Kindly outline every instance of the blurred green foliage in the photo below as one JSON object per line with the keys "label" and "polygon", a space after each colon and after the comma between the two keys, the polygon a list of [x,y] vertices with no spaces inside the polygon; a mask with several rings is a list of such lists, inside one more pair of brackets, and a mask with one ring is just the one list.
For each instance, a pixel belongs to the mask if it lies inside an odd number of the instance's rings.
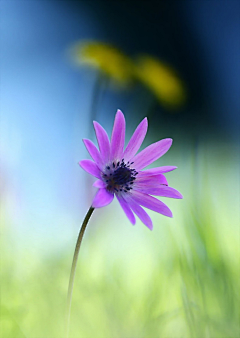
{"label": "blurred green foliage", "polygon": [[[84,338],[156,338],[160,337],[179,338],[238,338],[240,333],[239,322],[239,235],[237,202],[239,195],[229,197],[234,163],[228,168],[227,150],[219,152],[219,156],[211,150],[206,154],[203,149],[197,154],[191,154],[192,168],[186,165],[186,160],[178,147],[171,155],[173,164],[178,163],[180,169],[168,176],[169,183],[180,190],[184,196],[182,204],[171,200],[167,200],[174,213],[174,223],[160,215],[150,213],[154,220],[154,229],[152,233],[140,223],[134,228],[130,226],[122,213],[117,217],[115,208],[114,215],[105,208],[96,212],[91,221],[81,249],[73,295],[70,336]],[[29,255],[22,244],[21,250],[15,256],[12,236],[5,225],[2,238],[1,277],[1,338],[57,338],[64,337],[64,324],[67,288],[70,269],[75,240],[64,251],[45,255]],[[226,161],[219,162],[223,155]],[[2,222],[7,223],[7,219],[2,217]]]}

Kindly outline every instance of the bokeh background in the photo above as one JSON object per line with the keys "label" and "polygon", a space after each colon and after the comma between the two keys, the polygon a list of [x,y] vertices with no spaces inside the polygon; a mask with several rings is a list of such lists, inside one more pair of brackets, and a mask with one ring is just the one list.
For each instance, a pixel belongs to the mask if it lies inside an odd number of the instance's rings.
{"label": "bokeh background", "polygon": [[177,165],[178,169],[166,175],[170,185],[182,192],[184,200],[161,199],[171,207],[174,215],[173,220],[149,211],[154,221],[154,231],[149,231],[140,221],[132,227],[117,203],[95,211],[88,227],[80,253],[73,297],[70,336],[84,338],[181,338],[237,338],[240,334],[239,322],[240,246],[239,213],[239,191],[240,61],[240,2],[235,0],[217,1],[109,1],[1,0],[0,42],[1,56],[0,185],[1,221],[1,338],[63,338],[67,288],[72,257],[80,225],[95,193],[90,177],[79,168],[78,161],[88,157],[81,138],[89,137],[95,140],[92,127],[93,118],[102,124],[110,134],[115,113],[118,108],[124,112],[127,122],[127,139],[144,116],[149,117],[149,129],[143,147],[164,137],[172,137],[174,141],[171,150],[158,161],[157,165]]}

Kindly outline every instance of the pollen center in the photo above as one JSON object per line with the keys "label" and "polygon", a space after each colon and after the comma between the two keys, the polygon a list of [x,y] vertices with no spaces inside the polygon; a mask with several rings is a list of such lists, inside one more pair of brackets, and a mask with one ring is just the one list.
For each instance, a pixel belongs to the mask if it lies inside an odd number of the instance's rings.
{"label": "pollen center", "polygon": [[138,173],[135,169],[131,168],[132,163],[134,162],[129,163],[129,162],[125,163],[123,158],[122,161],[117,162],[112,162],[110,165],[106,166],[103,176],[103,180],[107,183],[107,189],[111,192],[116,192],[114,193],[123,192],[129,192],[132,188],[134,181],[135,180]]}
{"label": "pollen center", "polygon": [[131,170],[129,168],[123,167],[121,167],[114,171],[113,176],[113,180],[116,185],[121,185],[126,184],[131,181]]}

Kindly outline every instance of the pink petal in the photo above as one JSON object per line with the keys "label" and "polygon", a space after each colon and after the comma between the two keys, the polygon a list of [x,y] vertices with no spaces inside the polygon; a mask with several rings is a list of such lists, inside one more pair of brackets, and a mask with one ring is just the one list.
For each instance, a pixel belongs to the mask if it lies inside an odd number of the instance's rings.
{"label": "pink petal", "polygon": [[172,217],[172,213],[171,211],[164,203],[157,199],[153,197],[143,193],[133,190],[131,194],[132,197],[135,201],[136,202],[144,207],[162,214],[169,217]]}
{"label": "pink petal", "polygon": [[156,175],[163,173],[166,173],[176,169],[178,168],[175,166],[161,166],[163,167],[159,167],[148,169],[149,170],[139,171],[138,176],[139,177],[145,176]]}
{"label": "pink petal", "polygon": [[123,157],[123,153],[125,138],[125,119],[123,114],[119,109],[116,114],[111,139],[111,141],[110,160],[121,160]]}
{"label": "pink petal", "polygon": [[110,154],[110,144],[108,136],[105,130],[98,122],[95,121],[93,122],[97,139],[100,151],[101,156],[104,163],[108,163]]}
{"label": "pink petal", "polygon": [[134,199],[129,198],[128,202],[130,206],[133,211],[146,226],[151,230],[153,229],[153,225],[152,221],[150,217],[142,207],[133,200]]}
{"label": "pink petal", "polygon": [[97,148],[92,141],[87,139],[83,139],[84,144],[87,150],[92,158],[96,163],[98,166],[102,168],[103,167],[103,163],[99,152]]}
{"label": "pink petal", "polygon": [[106,183],[101,180],[98,180],[94,182],[93,186],[99,188],[106,188]]}
{"label": "pink petal", "polygon": [[131,138],[124,152],[123,159],[124,157],[125,163],[129,160],[132,159],[139,149],[145,137],[147,131],[148,125],[148,123],[147,118],[144,118],[140,124],[139,124]]}
{"label": "pink petal", "polygon": [[137,177],[134,183],[134,187],[153,187],[157,187],[162,184],[163,185],[167,185],[168,187],[168,183],[166,177],[162,174],[157,174],[159,175],[145,176],[141,176],[137,175]]}
{"label": "pink petal", "polygon": [[117,198],[123,210],[130,221],[133,225],[136,223],[136,220],[134,215],[128,204],[123,198],[122,196],[116,195]]}
{"label": "pink petal", "polygon": [[111,203],[114,197],[114,194],[111,193],[105,189],[99,189],[97,193],[94,198],[92,205],[93,208],[100,208],[105,206]]}
{"label": "pink petal", "polygon": [[133,158],[134,165],[133,165],[136,170],[140,170],[147,166],[155,161],[163,155],[168,151],[172,143],[172,139],[168,138],[164,139],[152,144],[143,150]]}
{"label": "pink petal", "polygon": [[147,186],[144,187],[134,186],[134,189],[143,193],[157,196],[167,197],[171,198],[182,199],[183,197],[180,192],[179,192],[173,188],[166,186],[151,187]]}
{"label": "pink petal", "polygon": [[97,165],[96,163],[91,160],[83,160],[79,162],[79,164],[82,168],[83,169],[90,174],[96,177],[101,179],[101,174],[100,170]]}

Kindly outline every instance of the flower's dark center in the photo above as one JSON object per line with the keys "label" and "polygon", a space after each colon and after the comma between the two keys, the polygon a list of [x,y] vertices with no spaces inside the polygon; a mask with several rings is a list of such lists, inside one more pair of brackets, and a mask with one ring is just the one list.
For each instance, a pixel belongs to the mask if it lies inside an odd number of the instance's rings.
{"label": "flower's dark center", "polygon": [[130,191],[138,173],[135,169],[131,168],[132,162],[131,163],[127,162],[126,165],[123,158],[122,161],[117,162],[113,162],[105,168],[105,170],[103,174],[103,178],[104,180],[107,184],[107,189],[111,192],[122,192],[122,191],[126,192]]}

